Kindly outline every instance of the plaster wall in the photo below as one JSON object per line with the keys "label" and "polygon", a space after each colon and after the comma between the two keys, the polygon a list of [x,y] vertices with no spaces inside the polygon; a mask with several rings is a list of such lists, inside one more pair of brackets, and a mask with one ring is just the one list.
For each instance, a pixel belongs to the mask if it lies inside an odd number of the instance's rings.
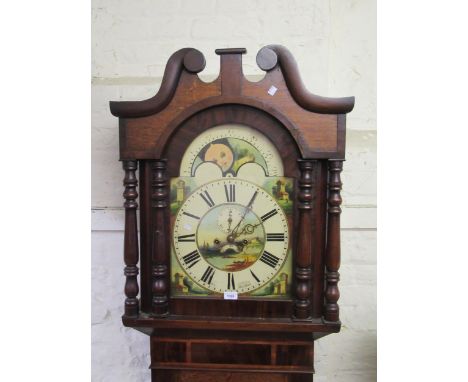
{"label": "plaster wall", "polygon": [[244,73],[251,79],[260,79],[264,73],[255,65],[255,54],[262,46],[273,43],[285,45],[295,56],[304,81],[311,92],[327,96],[356,96],[356,108],[348,116],[347,151],[343,174],[342,254],[340,307],[343,326],[341,333],[320,339],[316,345],[316,382],[368,382],[376,380],[376,48],[376,6],[373,0],[319,0],[275,1],[181,0],[165,1],[93,0],[92,9],[92,299],[92,381],[97,382],[150,382],[149,363],[149,341],[145,335],[122,326],[120,318],[123,312],[123,233],[122,184],[123,172],[118,161],[118,120],[109,113],[108,100],[140,100],[153,96],[158,89],[167,59],[176,49],[189,46],[202,50],[208,63],[201,76],[205,81],[216,79],[219,69],[219,58],[213,50],[223,47],[246,47],[248,52],[244,57]]}

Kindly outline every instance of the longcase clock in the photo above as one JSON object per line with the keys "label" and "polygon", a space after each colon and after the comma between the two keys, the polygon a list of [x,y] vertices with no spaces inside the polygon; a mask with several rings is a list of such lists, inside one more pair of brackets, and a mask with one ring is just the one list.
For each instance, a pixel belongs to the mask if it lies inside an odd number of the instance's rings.
{"label": "longcase clock", "polygon": [[[345,115],[353,109],[354,98],[327,98],[314,95],[307,91],[301,81],[295,60],[285,47],[270,44],[257,53],[257,64],[267,73],[260,82],[250,82],[242,75],[242,59],[245,49],[217,49],[222,64],[219,77],[211,83],[202,82],[197,75],[205,66],[204,55],[189,47],[175,52],[168,61],[159,93],[146,101],[110,102],[111,113],[119,118],[120,156],[124,169],[125,227],[124,257],[125,263],[125,311],[122,323],[146,334],[150,337],[152,381],[234,381],[312,381],[314,372],[314,340],[340,330],[338,300],[339,296],[341,173],[345,150]],[[139,207],[139,235],[136,212]]]}

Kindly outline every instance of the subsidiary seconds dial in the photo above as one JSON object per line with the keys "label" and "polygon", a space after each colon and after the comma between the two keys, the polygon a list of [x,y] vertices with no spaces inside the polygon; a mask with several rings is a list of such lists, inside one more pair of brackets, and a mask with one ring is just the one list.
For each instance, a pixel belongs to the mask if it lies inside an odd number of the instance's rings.
{"label": "subsidiary seconds dial", "polygon": [[236,291],[240,293],[250,292],[263,286],[274,278],[284,263],[288,252],[289,238],[288,221],[282,209],[273,196],[253,183],[233,178],[229,178],[209,183],[194,191],[181,206],[176,217],[173,234],[173,244],[177,259],[185,273],[198,285],[213,292]]}

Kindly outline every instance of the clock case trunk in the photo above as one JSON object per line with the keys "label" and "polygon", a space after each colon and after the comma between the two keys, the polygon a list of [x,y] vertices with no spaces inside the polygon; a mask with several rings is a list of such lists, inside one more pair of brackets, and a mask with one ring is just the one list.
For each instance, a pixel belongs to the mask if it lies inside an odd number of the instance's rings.
{"label": "clock case trunk", "polygon": [[[272,381],[311,381],[313,372],[314,340],[340,330],[339,310],[337,305],[340,255],[339,221],[340,207],[341,172],[345,146],[345,114],[353,109],[354,97],[335,99],[315,96],[305,89],[300,79],[295,61],[284,47],[273,45],[261,49],[256,57],[258,65],[268,73],[261,82],[249,82],[242,74],[242,56],[246,49],[220,49],[215,52],[221,56],[221,70],[218,79],[210,83],[203,83],[196,74],[204,68],[205,59],[199,51],[189,48],[178,51],[169,59],[159,92],[154,97],[144,101],[111,102],[111,111],[120,121],[120,155],[125,172],[125,241],[124,245],[126,310],[122,322],[150,336],[152,381],[214,380],[253,381],[267,378]],[[170,296],[170,270],[169,179],[179,176],[180,161],[186,148],[197,135],[211,127],[224,124],[242,124],[257,130],[267,136],[277,148],[283,160],[285,177],[295,178],[292,240],[293,252],[293,298],[278,300],[255,299],[225,300],[217,298],[175,298]],[[137,203],[139,203],[139,238],[137,232]]]}

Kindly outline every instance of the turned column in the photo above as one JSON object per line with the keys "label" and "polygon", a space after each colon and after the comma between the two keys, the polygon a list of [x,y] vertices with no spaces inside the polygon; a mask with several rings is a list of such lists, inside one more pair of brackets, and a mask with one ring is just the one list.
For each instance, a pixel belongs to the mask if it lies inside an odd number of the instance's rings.
{"label": "turned column", "polygon": [[296,319],[306,319],[311,317],[311,293],[313,246],[312,243],[313,221],[313,194],[314,170],[315,160],[301,159],[298,162],[301,174],[298,182],[299,190],[297,199],[299,215],[297,251],[295,275],[296,277],[296,296],[294,314]]}
{"label": "turned column", "polygon": [[340,296],[338,285],[340,276],[338,271],[340,266],[340,218],[341,210],[340,206],[342,202],[340,193],[342,186],[340,175],[343,165],[343,160],[329,160],[328,165],[329,174],[328,191],[328,217],[327,234],[326,265],[326,275],[325,298],[324,316],[326,321],[339,321],[339,307],[337,303]]}
{"label": "turned column", "polygon": [[168,294],[169,290],[168,285],[168,247],[167,242],[169,233],[165,231],[168,222],[166,221],[168,202],[168,184],[166,170],[167,165],[166,160],[156,160],[152,162],[152,265],[152,313],[159,316],[168,314]]}
{"label": "turned column", "polygon": [[138,182],[136,177],[137,161],[133,160],[123,160],[123,168],[125,172],[125,176],[123,182],[125,189],[123,195],[125,199],[124,205],[125,209],[124,255],[124,260],[125,264],[124,273],[126,279],[124,291],[126,296],[125,303],[125,316],[137,316],[139,312],[139,302],[137,297],[139,292],[139,287],[137,278],[139,271],[137,266],[139,259],[138,241],[137,220],[136,212],[138,205],[136,201],[138,195],[137,188]]}

